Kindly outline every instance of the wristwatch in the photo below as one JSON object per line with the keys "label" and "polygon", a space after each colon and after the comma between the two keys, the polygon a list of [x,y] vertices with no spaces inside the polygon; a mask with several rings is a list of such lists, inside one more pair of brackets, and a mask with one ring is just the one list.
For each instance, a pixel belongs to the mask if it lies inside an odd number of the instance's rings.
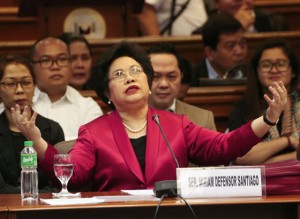
{"label": "wristwatch", "polygon": [[277,121],[273,123],[274,122],[269,121],[268,117],[267,119],[267,115],[265,112],[263,116],[263,120],[267,125],[272,126],[278,125],[277,124],[279,120],[278,118]]}

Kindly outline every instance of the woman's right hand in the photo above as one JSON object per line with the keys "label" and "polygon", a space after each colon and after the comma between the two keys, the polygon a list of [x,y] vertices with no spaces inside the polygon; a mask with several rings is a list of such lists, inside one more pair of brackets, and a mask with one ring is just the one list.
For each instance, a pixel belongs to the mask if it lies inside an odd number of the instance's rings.
{"label": "woman's right hand", "polygon": [[17,103],[16,106],[11,108],[12,116],[14,122],[16,126],[23,135],[29,140],[35,141],[41,138],[41,133],[39,129],[35,124],[35,122],[37,114],[35,111],[29,120],[28,119],[28,115],[30,115],[30,111],[31,109],[27,106],[25,106],[24,110],[22,113],[20,107]]}

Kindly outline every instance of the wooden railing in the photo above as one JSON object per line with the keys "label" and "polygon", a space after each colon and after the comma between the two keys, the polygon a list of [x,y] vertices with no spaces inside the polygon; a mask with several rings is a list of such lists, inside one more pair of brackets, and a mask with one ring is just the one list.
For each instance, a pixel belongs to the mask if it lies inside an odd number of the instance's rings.
{"label": "wooden railing", "polygon": [[[155,44],[167,42],[173,44],[178,49],[179,53],[183,55],[193,63],[202,60],[204,56],[203,50],[204,51],[202,39],[201,35],[195,35],[191,36],[187,36],[183,37],[178,36],[166,37],[140,37],[120,38],[116,38],[97,40],[91,40],[90,43],[91,43],[93,60],[96,61],[101,55],[105,51],[110,47],[114,45],[122,40],[126,40],[134,42],[139,44],[145,49]],[[300,31],[291,31],[287,32],[265,33],[245,34],[248,42],[248,61],[252,55],[255,48],[262,42],[267,39],[276,37],[280,37],[285,39],[293,46],[297,53],[300,58]],[[14,53],[26,56],[28,57],[30,48],[35,41],[0,41],[0,54]]]}
{"label": "wooden railing", "polygon": [[[218,131],[224,132],[227,127],[227,120],[230,112],[234,103],[241,98],[245,91],[245,85],[239,85],[237,86],[221,86],[199,87],[194,87],[190,88],[184,100],[187,103],[202,108],[207,109],[212,111],[214,115],[217,128]],[[105,113],[111,110],[103,101],[99,99],[94,91],[81,91],[81,94],[86,97],[92,97],[99,105]]]}

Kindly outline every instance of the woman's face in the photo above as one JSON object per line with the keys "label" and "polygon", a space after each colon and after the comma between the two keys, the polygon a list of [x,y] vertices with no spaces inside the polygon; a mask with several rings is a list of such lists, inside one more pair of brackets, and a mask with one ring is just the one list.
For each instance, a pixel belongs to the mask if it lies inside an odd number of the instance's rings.
{"label": "woman's face", "polygon": [[90,78],[90,74],[92,65],[92,62],[91,55],[87,46],[84,42],[76,41],[78,42],[74,42],[69,45],[71,58],[72,62],[71,64],[72,72],[72,76],[69,84],[79,90],[83,89],[82,88]]}
{"label": "woman's face", "polygon": [[[28,69],[22,64],[11,63],[7,65],[4,70],[4,74],[1,80],[0,93],[0,97],[6,109],[10,110],[11,107],[15,107],[16,104],[20,105],[22,111],[26,105],[27,106],[32,107],[32,99],[34,95],[34,91],[35,85],[34,87],[33,79]],[[13,85],[16,84],[16,87]]]}
{"label": "woman's face", "polygon": [[288,57],[284,52],[282,48],[269,48],[271,49],[266,49],[262,54],[257,68],[259,81],[260,81],[263,86],[267,87],[273,84],[273,82],[283,81],[284,85],[289,89],[292,78],[292,69],[289,63],[289,61]]}
{"label": "woman's face", "polygon": [[117,109],[121,110],[123,108],[129,107],[136,106],[136,104],[143,104],[143,105],[147,104],[149,95],[149,91],[150,91],[146,74],[144,73],[142,68],[140,64],[132,58],[124,56],[116,59],[110,66],[108,75],[109,81],[109,90],[107,96],[113,103]]}

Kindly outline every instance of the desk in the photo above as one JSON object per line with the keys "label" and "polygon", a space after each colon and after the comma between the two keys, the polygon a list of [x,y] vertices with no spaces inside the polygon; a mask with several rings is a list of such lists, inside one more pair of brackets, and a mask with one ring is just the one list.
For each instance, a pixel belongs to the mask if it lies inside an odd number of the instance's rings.
{"label": "desk", "polygon": [[[157,203],[149,201],[137,202],[130,202],[106,203],[87,205],[51,206],[38,203],[37,205],[22,204],[20,195],[0,195],[0,206],[7,206],[9,219],[35,219],[33,218],[44,219],[52,218],[74,219],[107,218],[112,219],[116,218],[123,219],[147,219],[153,218]],[[237,198],[215,199],[198,199],[190,203],[198,218],[199,219],[250,219],[300,219],[300,195],[290,196],[271,196],[264,198]],[[171,198],[163,201],[159,213],[158,218],[171,219],[184,219],[193,218],[189,210],[183,203],[176,199]],[[90,197],[104,195],[117,195],[121,193],[83,193],[82,197]],[[5,218],[6,211],[0,211],[0,218]],[[41,198],[50,198],[51,194],[41,194]]]}

